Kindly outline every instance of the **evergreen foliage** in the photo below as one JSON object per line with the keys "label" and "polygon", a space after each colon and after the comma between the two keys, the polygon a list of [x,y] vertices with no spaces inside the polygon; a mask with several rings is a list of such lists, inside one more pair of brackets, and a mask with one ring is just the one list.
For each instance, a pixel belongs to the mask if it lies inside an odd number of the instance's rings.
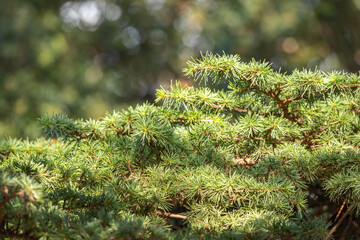
{"label": "evergreen foliage", "polygon": [[[7,139],[0,142],[0,236],[9,238],[40,239],[303,239],[328,239],[345,217],[360,212],[359,147],[360,78],[356,75],[343,72],[324,73],[320,71],[296,70],[290,74],[274,71],[267,62],[241,62],[238,56],[205,54],[201,59],[189,61],[184,73],[196,81],[210,81],[215,84],[227,81],[228,89],[216,90],[205,87],[193,88],[174,83],[170,89],[158,89],[157,100],[161,105],[144,104],[121,112],[115,112],[97,120],[73,120],[64,115],[44,116],[39,120],[48,139],[33,141]],[[325,207],[338,206],[333,213],[341,216],[329,216]],[[314,201],[319,197],[329,198],[329,202]],[[342,205],[346,210],[338,209]]]}

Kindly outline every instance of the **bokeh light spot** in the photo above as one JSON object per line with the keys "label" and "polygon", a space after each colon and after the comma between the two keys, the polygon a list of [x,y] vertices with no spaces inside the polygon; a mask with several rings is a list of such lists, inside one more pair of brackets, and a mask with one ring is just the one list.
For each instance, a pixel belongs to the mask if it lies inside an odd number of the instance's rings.
{"label": "bokeh light spot", "polygon": [[126,48],[131,49],[137,47],[141,42],[141,36],[138,30],[134,27],[130,26],[130,27],[125,28],[121,35],[123,44]]}
{"label": "bokeh light spot", "polygon": [[121,16],[122,14],[122,10],[118,5],[110,3],[106,7],[105,14],[105,18],[110,21],[114,21],[118,20]]}
{"label": "bokeh light spot", "polygon": [[299,45],[296,40],[292,37],[288,37],[284,39],[283,40],[281,46],[283,51],[289,54],[292,54],[298,51],[299,49]]}

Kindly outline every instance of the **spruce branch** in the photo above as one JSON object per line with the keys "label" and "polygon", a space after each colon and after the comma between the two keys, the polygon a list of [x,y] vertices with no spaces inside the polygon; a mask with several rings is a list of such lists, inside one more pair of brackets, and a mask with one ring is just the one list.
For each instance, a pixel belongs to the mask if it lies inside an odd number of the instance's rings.
{"label": "spruce branch", "polygon": [[211,96],[206,97],[202,96],[197,92],[192,89],[182,90],[176,90],[178,85],[174,85],[170,91],[162,90],[158,90],[156,96],[156,102],[163,100],[165,104],[171,106],[171,105],[178,106],[182,106],[181,102],[195,106],[200,106],[205,109],[210,109],[210,111],[219,110],[224,110],[229,111],[233,113],[243,113],[241,114],[249,113],[258,114],[262,116],[267,117],[272,115],[276,116],[280,116],[282,115],[274,112],[268,113],[258,111],[254,111],[250,109],[240,108],[236,106],[236,102],[232,100],[225,100],[218,96],[223,93],[220,92]]}

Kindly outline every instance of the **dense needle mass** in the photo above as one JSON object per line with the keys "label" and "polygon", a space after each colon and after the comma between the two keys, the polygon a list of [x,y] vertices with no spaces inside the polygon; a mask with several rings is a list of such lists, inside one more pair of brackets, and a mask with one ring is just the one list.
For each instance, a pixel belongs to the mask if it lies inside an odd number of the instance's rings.
{"label": "dense needle mass", "polygon": [[169,89],[158,89],[157,100],[161,105],[144,104],[121,112],[115,112],[97,120],[73,120],[64,115],[44,116],[39,120],[49,140],[40,139],[34,142],[23,140],[8,139],[0,143],[1,174],[0,183],[0,237],[10,237],[84,239],[90,236],[94,239],[265,239],[325,239],[333,226],[326,211],[315,204],[314,196],[328,198],[328,207],[344,202],[347,209],[356,209],[350,214],[358,214],[360,198],[359,165],[360,151],[359,114],[360,110],[359,91],[360,79],[357,75],[340,72],[325,73],[320,71],[296,70],[290,74],[284,74],[273,70],[268,63],[253,61],[245,63],[237,56],[205,54],[202,59],[189,61],[185,74],[196,81],[210,81],[214,84],[227,80],[228,88],[224,90],[215,90],[205,87],[185,87],[176,83]]}

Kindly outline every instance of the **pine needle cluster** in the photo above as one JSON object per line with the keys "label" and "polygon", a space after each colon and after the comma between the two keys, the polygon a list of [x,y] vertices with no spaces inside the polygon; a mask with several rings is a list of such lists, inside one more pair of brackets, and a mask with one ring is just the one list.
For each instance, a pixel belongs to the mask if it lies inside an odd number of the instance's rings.
{"label": "pine needle cluster", "polygon": [[[216,90],[205,87],[187,87],[175,82],[170,89],[157,89],[157,105],[145,104],[119,112],[115,112],[97,120],[73,120],[62,114],[42,116],[40,123],[47,138],[34,141],[7,139],[0,142],[0,237],[31,239],[297,239],[329,239],[335,230],[335,223],[343,218],[331,219],[324,206],[341,205],[347,210],[334,211],[344,216],[359,213],[360,209],[360,143],[359,104],[360,79],[358,75],[341,72],[324,73],[318,70],[296,70],[289,74],[274,71],[268,62],[242,62],[238,56],[205,54],[201,59],[189,61],[184,73],[191,79],[217,84],[227,82],[228,89]],[[328,202],[315,201],[321,197],[328,198]]]}

